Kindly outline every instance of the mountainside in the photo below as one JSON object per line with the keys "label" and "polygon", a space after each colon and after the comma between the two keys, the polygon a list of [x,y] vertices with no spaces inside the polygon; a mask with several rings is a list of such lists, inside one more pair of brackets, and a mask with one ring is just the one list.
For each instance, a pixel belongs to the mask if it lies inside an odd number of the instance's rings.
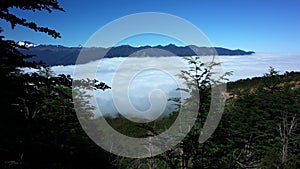
{"label": "mountainside", "polygon": [[27,60],[32,61],[42,61],[51,66],[58,65],[72,65],[76,63],[77,58],[81,51],[84,51],[84,57],[77,61],[77,63],[85,63],[103,58],[122,57],[149,57],[172,56],[196,56],[194,55],[202,56],[215,55],[213,54],[224,55],[250,55],[254,53],[253,51],[245,51],[237,49],[238,50],[232,50],[224,48],[218,47],[213,48],[211,47],[200,47],[192,45],[183,47],[179,47],[172,44],[165,46],[158,45],[153,47],[149,46],[137,47],[133,47],[128,45],[124,45],[115,47],[108,48],[96,47],[85,48],[79,47],[66,47],[58,45],[27,45],[28,49],[18,49],[24,54],[37,55],[34,57]]}

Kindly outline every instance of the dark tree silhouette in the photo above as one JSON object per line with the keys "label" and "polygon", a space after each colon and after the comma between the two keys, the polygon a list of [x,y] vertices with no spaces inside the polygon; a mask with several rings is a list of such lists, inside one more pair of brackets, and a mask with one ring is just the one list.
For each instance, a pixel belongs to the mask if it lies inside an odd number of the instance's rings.
{"label": "dark tree silhouette", "polygon": [[16,25],[21,25],[26,27],[32,29],[37,32],[43,32],[55,38],[61,38],[60,33],[52,29],[50,29],[46,27],[42,27],[38,26],[35,22],[27,21],[27,19],[20,17],[17,16],[11,12],[12,9],[29,10],[34,12],[37,11],[46,11],[50,13],[55,10],[64,11],[64,9],[60,7],[57,1],[55,0],[25,0],[27,1],[21,0],[1,0],[0,3],[0,18],[10,23],[11,24],[11,28],[14,29]]}
{"label": "dark tree silhouette", "polygon": [[[103,90],[111,88],[104,83],[93,80],[78,80],[74,81],[69,75],[56,75],[52,74],[50,68],[34,62],[27,62],[25,59],[33,56],[31,55],[24,55],[18,51],[19,46],[13,40],[6,40],[4,36],[0,36],[0,92],[1,100],[0,105],[1,109],[0,128],[0,168],[33,169],[66,168],[99,168],[99,163],[106,168],[111,168],[108,159],[109,156],[93,143],[84,133],[78,121],[74,108],[72,94],[72,86],[73,82],[86,90],[93,89],[99,89]],[[20,25],[38,32],[43,32],[55,38],[59,38],[60,34],[54,30],[46,27],[39,26],[33,21],[29,21],[12,13],[12,9],[35,11],[46,11],[50,13],[55,10],[64,11],[55,0],[0,0],[0,18],[11,24],[12,30],[15,26]],[[92,116],[93,107],[85,100],[89,97],[81,91],[77,91],[77,101],[85,112],[85,116]],[[26,73],[21,70],[22,67],[34,67],[40,71],[33,73]]]}

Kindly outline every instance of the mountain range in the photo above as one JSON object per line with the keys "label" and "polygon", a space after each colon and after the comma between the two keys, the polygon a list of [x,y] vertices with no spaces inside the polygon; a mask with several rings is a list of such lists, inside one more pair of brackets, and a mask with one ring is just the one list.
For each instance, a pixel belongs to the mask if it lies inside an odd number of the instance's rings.
{"label": "mountain range", "polygon": [[[133,47],[128,45],[124,45],[115,47],[108,48],[98,47],[68,47],[57,45],[39,45],[28,42],[18,42],[19,45],[27,47],[27,49],[18,49],[22,54],[36,55],[33,57],[27,60],[39,62],[40,60],[50,66],[61,65],[67,65],[82,64],[86,63],[103,58],[122,57],[156,57],[179,56],[198,56],[221,55],[250,55],[254,53],[253,51],[244,51],[239,49],[233,50],[228,49],[219,47],[199,47],[194,45],[184,46],[178,46],[171,44],[164,46],[159,45],[152,47],[151,46]],[[85,55],[79,59],[77,59],[80,52]]]}

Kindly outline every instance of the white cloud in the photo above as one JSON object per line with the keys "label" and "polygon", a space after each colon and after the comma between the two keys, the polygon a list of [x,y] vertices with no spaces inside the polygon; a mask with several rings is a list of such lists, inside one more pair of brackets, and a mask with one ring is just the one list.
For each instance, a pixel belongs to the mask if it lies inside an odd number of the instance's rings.
{"label": "white cloud", "polygon": [[[100,108],[101,113],[97,109],[97,114],[102,114],[112,116],[116,116],[119,111],[124,115],[151,119],[157,116],[155,113],[166,106],[166,110],[162,113],[167,113],[174,107],[169,103],[165,106],[166,98],[181,96],[182,93],[174,90],[184,82],[176,76],[182,69],[187,69],[186,65],[180,57],[150,57],[140,58],[130,57],[128,58],[106,58],[99,61],[95,61],[85,64],[74,66],[75,65],[65,66],[55,66],[51,68],[55,73],[59,74],[63,73],[72,75],[75,69],[75,74],[74,78],[85,78],[96,79],[104,82],[111,86],[113,90],[99,91],[95,91],[95,99]],[[233,81],[238,79],[251,77],[260,76],[267,72],[269,66],[273,66],[282,73],[286,71],[300,71],[300,54],[274,54],[259,53],[248,56],[219,56],[224,72],[233,71],[233,75],[229,79]],[[114,104],[119,102],[119,107]],[[130,107],[130,101],[134,110]],[[151,110],[151,103],[153,106]]]}
{"label": "white cloud", "polygon": [[233,75],[228,78],[232,81],[234,81],[240,79],[249,78],[257,76],[261,76],[268,71],[269,67],[270,66],[275,67],[274,68],[282,73],[286,71],[300,71],[300,54],[295,54],[297,53],[292,54],[276,53],[258,53],[248,56],[219,56],[221,62],[223,62],[222,66],[224,71],[233,71]]}

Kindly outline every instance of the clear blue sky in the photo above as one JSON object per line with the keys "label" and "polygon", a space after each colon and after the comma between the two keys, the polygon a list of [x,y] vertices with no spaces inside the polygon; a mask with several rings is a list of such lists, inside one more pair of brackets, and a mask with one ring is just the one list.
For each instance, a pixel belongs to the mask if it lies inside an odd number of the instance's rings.
{"label": "clear blue sky", "polygon": [[238,48],[246,50],[250,50],[268,52],[300,52],[300,0],[214,0],[189,0],[185,1],[173,0],[113,0],[106,1],[98,0],[64,0],[66,1],[58,0],[66,12],[55,12],[51,14],[44,12],[24,12],[16,11],[16,14],[37,22],[40,26],[47,26],[55,29],[61,33],[62,39],[53,39],[45,34],[35,32],[31,30],[18,26],[11,32],[10,26],[3,21],[0,22],[4,30],[3,34],[7,39],[20,40],[26,40],[42,44],[58,44],[68,46],[77,46],[80,44],[84,44],[93,33],[106,24],[118,18],[131,14],[141,12],[159,12],[172,14],[188,20],[199,28],[210,40],[213,46],[219,46],[234,49]]}

